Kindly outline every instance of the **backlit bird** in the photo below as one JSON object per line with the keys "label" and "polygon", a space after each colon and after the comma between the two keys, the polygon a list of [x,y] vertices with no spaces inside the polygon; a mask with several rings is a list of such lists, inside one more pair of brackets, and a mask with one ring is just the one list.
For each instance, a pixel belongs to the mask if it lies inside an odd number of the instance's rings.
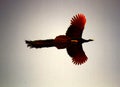
{"label": "backlit bird", "polygon": [[55,47],[54,46],[58,48],[58,49],[62,49],[66,48],[67,49],[67,53],[68,53],[71,58],[72,56],[72,62],[77,65],[82,64],[88,60],[86,59],[88,59],[83,50],[82,43],[92,41],[94,40],[90,39],[86,40],[82,38],[82,32],[83,32],[86,21],[86,19],[84,15],[82,14],[78,14],[74,16],[73,17],[71,21],[71,24],[68,29],[66,33],[66,35],[60,35],[58,36],[54,39],[39,40],[29,41],[27,40],[25,41],[28,47],[33,48],[51,47]]}

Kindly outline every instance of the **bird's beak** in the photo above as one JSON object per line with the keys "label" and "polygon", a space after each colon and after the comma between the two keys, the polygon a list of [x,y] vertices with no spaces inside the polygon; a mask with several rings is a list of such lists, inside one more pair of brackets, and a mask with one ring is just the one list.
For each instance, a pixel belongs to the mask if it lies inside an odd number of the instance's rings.
{"label": "bird's beak", "polygon": [[90,39],[90,41],[94,41],[94,39]]}

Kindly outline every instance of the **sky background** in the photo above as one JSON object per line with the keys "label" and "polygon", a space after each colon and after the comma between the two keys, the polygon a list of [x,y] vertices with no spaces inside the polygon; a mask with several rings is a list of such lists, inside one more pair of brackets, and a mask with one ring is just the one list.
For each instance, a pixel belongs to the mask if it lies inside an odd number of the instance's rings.
{"label": "sky background", "polygon": [[[120,83],[120,41],[119,37],[120,33],[120,0],[0,0],[0,87],[119,87]],[[86,16],[87,22],[85,26],[85,29],[83,33],[83,38],[87,39],[91,38],[96,41],[84,44],[83,45],[84,51],[88,57],[88,61],[85,64],[77,66],[73,64],[71,59],[67,53],[65,49],[58,50],[57,48],[53,47],[54,48],[31,49],[27,48],[27,46],[24,41],[26,40],[49,39],[55,38],[58,35],[63,35],[66,31],[70,24],[71,18],[78,13],[82,13]]]}

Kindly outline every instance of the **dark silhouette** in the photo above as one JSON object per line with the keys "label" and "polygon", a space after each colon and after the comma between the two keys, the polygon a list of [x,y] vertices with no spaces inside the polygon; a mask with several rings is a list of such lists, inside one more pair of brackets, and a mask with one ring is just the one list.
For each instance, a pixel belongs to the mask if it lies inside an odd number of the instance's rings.
{"label": "dark silhouette", "polygon": [[77,14],[75,17],[74,15],[71,21],[71,24],[66,33],[66,35],[60,35],[58,36],[54,39],[41,40],[29,41],[26,40],[26,43],[28,47],[32,48],[36,48],[49,47],[54,47],[54,46],[58,48],[58,49],[62,49],[66,48],[68,53],[71,58],[72,56],[72,59],[73,63],[78,65],[84,63],[88,59],[84,52],[82,47],[82,43],[92,41],[94,40],[90,39],[88,40],[82,39],[82,32],[83,32],[86,21],[86,19],[84,15],[82,14]]}

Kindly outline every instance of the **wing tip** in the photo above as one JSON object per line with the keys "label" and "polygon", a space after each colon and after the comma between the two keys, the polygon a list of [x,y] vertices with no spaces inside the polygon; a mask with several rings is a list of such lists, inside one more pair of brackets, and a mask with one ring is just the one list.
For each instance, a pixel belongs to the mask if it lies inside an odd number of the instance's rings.
{"label": "wing tip", "polygon": [[74,25],[80,27],[84,27],[86,22],[86,18],[84,14],[78,13],[77,15],[73,16],[72,20],[71,21],[71,25]]}
{"label": "wing tip", "polygon": [[87,57],[83,57],[79,58],[80,57],[74,57],[73,59],[72,57],[72,62],[76,65],[80,65],[86,62],[88,59]]}

